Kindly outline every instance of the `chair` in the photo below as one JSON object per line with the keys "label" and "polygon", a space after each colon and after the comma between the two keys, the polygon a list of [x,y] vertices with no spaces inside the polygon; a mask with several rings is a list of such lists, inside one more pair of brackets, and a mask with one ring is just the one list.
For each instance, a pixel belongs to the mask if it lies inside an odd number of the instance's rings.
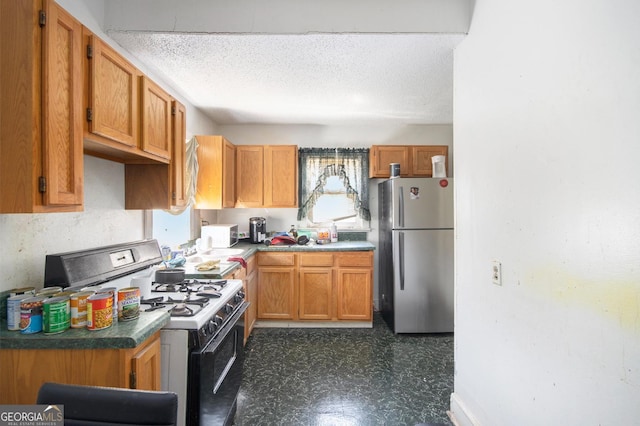
{"label": "chair", "polygon": [[153,425],[172,426],[177,424],[177,395],[172,392],[146,391],[120,388],[102,387],[53,383],[44,383],[39,390],[37,398],[37,404],[63,405],[65,425]]}

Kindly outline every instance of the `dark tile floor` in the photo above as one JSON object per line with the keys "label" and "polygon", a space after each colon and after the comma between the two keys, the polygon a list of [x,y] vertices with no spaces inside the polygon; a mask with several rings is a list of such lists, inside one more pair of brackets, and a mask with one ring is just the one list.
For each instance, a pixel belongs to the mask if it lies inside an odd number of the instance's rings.
{"label": "dark tile floor", "polygon": [[306,426],[353,425],[415,425],[421,423],[451,425],[446,413],[453,388],[453,334],[412,335],[394,335],[376,312],[372,329],[338,329],[256,328],[247,344],[243,380],[239,397],[235,424],[239,426],[268,425],[302,425]]}

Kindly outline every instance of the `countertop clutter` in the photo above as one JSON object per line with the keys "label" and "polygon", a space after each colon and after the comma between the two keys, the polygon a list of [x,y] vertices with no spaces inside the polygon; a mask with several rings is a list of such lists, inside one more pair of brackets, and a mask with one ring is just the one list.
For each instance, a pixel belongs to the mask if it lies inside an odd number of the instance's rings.
{"label": "countertop clutter", "polygon": [[[185,278],[194,278],[220,279],[232,273],[243,265],[238,261],[229,261],[229,259],[240,258],[247,260],[258,252],[284,252],[288,251],[299,252],[355,251],[370,251],[375,249],[374,245],[367,241],[338,241],[340,242],[320,245],[274,245],[254,244],[246,242],[240,242],[233,247],[238,252],[222,259],[217,268],[207,271],[198,271],[196,266],[207,259],[207,254],[198,254],[187,258],[187,262],[185,265]],[[216,253],[214,248],[211,253]]]}

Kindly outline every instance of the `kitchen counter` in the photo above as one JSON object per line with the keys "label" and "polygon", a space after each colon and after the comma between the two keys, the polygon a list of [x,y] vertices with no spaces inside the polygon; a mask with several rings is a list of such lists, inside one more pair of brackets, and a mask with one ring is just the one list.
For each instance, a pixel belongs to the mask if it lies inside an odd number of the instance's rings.
{"label": "kitchen counter", "polygon": [[[298,252],[355,251],[371,251],[375,249],[374,245],[367,241],[340,241],[321,245],[317,244],[313,245],[274,245],[254,244],[242,241],[235,245],[233,249],[243,249],[242,253],[228,257],[240,257],[246,260],[259,251],[278,252],[291,251]],[[217,279],[221,279],[234,271],[241,266],[240,262],[221,262],[218,268],[208,271],[198,271],[194,268],[198,263],[188,263],[185,266],[185,278]],[[200,256],[196,254],[193,257]]]}
{"label": "kitchen counter", "polygon": [[134,348],[142,343],[169,322],[169,313],[162,311],[153,311],[151,312],[141,312],[138,319],[130,321],[120,321],[108,328],[102,330],[70,329],[58,334],[45,334],[41,332],[33,334],[22,334],[18,331],[7,331],[6,320],[0,321],[0,349],[113,349]]}

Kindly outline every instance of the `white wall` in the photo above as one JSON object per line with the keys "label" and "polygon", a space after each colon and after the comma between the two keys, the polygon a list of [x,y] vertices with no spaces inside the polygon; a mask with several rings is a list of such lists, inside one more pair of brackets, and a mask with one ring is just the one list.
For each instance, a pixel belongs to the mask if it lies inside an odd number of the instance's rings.
{"label": "white wall", "polygon": [[[217,130],[235,145],[252,144],[293,144],[302,147],[369,147],[374,144],[397,145],[449,145],[449,172],[453,171],[452,146],[452,124],[439,125],[379,126],[324,126],[302,125],[220,125]],[[240,231],[248,231],[248,221],[251,216],[266,217],[268,231],[287,231],[291,224],[297,224],[297,209],[224,209],[219,211],[201,211],[201,216],[211,223],[238,223]],[[377,185],[380,179],[371,179],[369,188],[371,219],[371,230],[367,235],[367,240],[375,244],[377,249],[378,239]],[[378,307],[377,260],[377,250],[374,255],[375,260],[374,273],[374,304]]]}
{"label": "white wall", "polygon": [[[631,0],[543,0],[536,2],[520,0],[477,0],[470,33],[455,52],[454,155],[456,162],[456,266],[455,389],[450,407],[461,424],[502,425],[637,425],[640,414],[640,53],[639,1]],[[491,284],[490,260],[502,261],[503,286]]]}
{"label": "white wall", "polygon": [[[145,216],[142,210],[124,210],[124,168],[122,164],[84,156],[84,212],[74,213],[16,214],[0,214],[0,242],[2,249],[0,260],[0,291],[23,286],[43,287],[45,255],[138,240],[144,238]],[[58,0],[59,4],[99,36],[111,44],[116,45],[101,30],[104,9],[102,1],[81,2],[70,0]],[[198,110],[165,85],[167,90],[187,106],[187,134],[216,133],[215,125]],[[124,55],[155,80],[161,83],[157,77],[120,48]],[[186,234],[185,241],[190,237]]]}

